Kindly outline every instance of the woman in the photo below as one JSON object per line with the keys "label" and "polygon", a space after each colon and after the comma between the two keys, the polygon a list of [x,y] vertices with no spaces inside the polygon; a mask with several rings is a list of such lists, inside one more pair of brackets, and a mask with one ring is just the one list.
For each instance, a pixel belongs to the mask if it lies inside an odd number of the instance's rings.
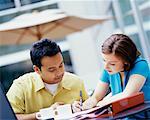
{"label": "woman", "polygon": [[[150,94],[147,92],[150,91],[150,72],[147,61],[140,57],[140,54],[132,40],[127,36],[122,34],[113,34],[103,43],[102,48],[102,55],[104,62],[104,69],[102,73],[99,81],[93,95],[83,103],[83,107],[76,103],[76,107],[82,109],[89,109],[97,105],[97,102],[99,106],[103,106],[107,104],[125,97],[132,95],[132,94],[140,91],[144,92],[145,101],[150,100]],[[106,95],[110,86],[111,90],[111,93],[106,96]]]}

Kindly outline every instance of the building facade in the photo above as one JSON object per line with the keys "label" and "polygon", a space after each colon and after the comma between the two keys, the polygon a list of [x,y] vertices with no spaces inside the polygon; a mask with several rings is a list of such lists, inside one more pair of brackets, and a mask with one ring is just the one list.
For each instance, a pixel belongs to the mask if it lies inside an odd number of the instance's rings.
{"label": "building facade", "polygon": [[[48,9],[57,8],[62,10],[71,15],[84,16],[99,16],[107,15],[113,18],[101,24],[71,35],[64,37],[60,41],[68,46],[65,50],[65,55],[68,62],[68,71],[72,71],[82,77],[85,83],[87,90],[89,91],[94,89],[99,78],[100,73],[103,66],[101,57],[100,52],[100,47],[104,40],[113,33],[123,33],[129,35],[134,41],[141,52],[143,57],[150,61],[150,51],[148,47],[150,46],[150,13],[147,11],[150,11],[150,1],[148,0],[107,0],[90,0],[80,1],[71,0],[73,1],[63,0],[59,1],[55,0],[0,0],[0,23],[10,20],[18,15],[36,10],[40,11]],[[4,58],[6,54],[11,54],[18,51],[25,50],[29,49],[31,45],[16,45],[12,46],[0,46],[0,56]],[[7,69],[7,66],[11,65],[11,60],[10,63],[4,65],[0,65],[0,72],[5,75],[1,75],[1,79],[6,85],[8,89],[13,78],[8,80],[5,82],[7,78],[4,71],[4,66],[6,71],[12,75],[11,70]],[[19,64],[24,60],[16,63]],[[30,62],[28,62],[28,65],[31,66]],[[26,63],[27,59],[23,61]],[[18,77],[20,74],[18,72]]]}

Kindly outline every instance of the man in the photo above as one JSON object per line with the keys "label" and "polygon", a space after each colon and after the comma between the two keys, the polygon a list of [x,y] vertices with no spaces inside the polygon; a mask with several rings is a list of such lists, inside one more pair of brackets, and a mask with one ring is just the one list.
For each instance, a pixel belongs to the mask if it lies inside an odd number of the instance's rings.
{"label": "man", "polygon": [[25,74],[14,81],[7,94],[7,96],[18,119],[36,119],[36,112],[43,108],[52,107],[56,107],[57,105],[70,103],[71,104],[75,101],[79,100],[80,98],[80,91],[82,91],[83,99],[83,100],[87,100],[88,96],[85,90],[83,82],[75,75],[71,74],[72,73],[65,72],[63,59],[60,48],[59,47],[56,43],[51,41],[47,39],[42,39],[44,40],[39,41],[34,44],[33,45],[30,51],[30,54],[33,65],[33,68],[35,72]]}

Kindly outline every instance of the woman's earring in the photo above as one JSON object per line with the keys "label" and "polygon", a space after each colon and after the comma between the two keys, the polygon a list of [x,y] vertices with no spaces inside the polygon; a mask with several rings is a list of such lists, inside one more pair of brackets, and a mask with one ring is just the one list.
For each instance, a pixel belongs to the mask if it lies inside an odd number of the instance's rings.
{"label": "woman's earring", "polygon": [[125,63],[123,64],[126,66],[129,64]]}
{"label": "woman's earring", "polygon": [[124,63],[124,68],[125,70],[129,70],[130,68],[130,64],[126,63]]}

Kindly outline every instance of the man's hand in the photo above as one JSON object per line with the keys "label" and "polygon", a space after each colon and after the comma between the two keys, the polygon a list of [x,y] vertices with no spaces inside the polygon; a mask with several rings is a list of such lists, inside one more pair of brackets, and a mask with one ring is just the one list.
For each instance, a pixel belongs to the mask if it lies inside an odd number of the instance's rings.
{"label": "man's hand", "polygon": [[51,104],[52,109],[56,109],[59,105],[64,105],[64,102],[58,102],[54,103],[52,106]]}
{"label": "man's hand", "polygon": [[80,105],[80,101],[74,101],[72,105],[71,103],[73,113],[82,111],[82,106]]}

